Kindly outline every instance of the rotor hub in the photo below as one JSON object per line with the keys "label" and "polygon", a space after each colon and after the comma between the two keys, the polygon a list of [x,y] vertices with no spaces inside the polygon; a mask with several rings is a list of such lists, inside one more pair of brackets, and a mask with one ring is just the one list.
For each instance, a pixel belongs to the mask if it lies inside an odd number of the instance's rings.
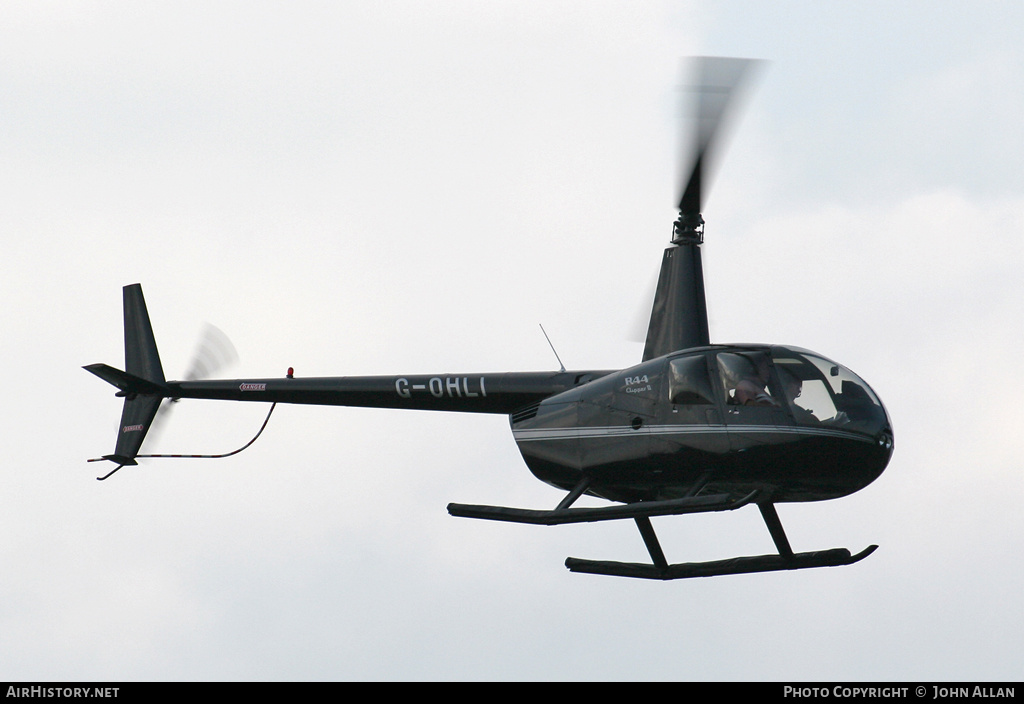
{"label": "rotor hub", "polygon": [[699,213],[693,214],[681,214],[675,222],[673,226],[672,244],[691,244],[700,245],[703,241],[704,229],[705,221]]}

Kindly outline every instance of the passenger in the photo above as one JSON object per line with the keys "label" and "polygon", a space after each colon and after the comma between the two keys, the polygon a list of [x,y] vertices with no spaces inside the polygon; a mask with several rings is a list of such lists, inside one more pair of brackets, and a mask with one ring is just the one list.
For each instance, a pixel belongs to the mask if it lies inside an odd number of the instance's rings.
{"label": "passenger", "polygon": [[762,357],[757,360],[756,369],[738,383],[735,389],[735,402],[740,405],[763,406],[779,406],[767,390],[767,386],[770,374],[766,358]]}

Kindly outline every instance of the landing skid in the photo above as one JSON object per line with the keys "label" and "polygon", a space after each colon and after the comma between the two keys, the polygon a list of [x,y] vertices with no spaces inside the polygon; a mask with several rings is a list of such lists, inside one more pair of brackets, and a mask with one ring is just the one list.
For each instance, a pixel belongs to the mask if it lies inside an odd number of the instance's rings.
{"label": "landing skid", "polygon": [[839,548],[822,551],[795,553],[789,556],[769,555],[739,557],[715,561],[691,563],[667,564],[662,568],[653,564],[596,561],[570,557],[564,563],[571,572],[609,575],[661,580],[667,580],[788,570],[847,565],[860,561],[872,553],[879,546],[873,545],[853,556],[848,549]]}
{"label": "landing skid", "polygon": [[758,493],[756,491],[740,499],[731,501],[726,494],[661,501],[643,502],[603,507],[574,509],[560,506],[553,510],[534,510],[482,505],[448,504],[448,511],[452,516],[540,525],[551,525],[667,515],[675,515],[732,510],[742,507],[755,499]]}
{"label": "landing skid", "polygon": [[860,561],[876,550],[878,546],[873,545],[854,555],[844,548],[798,553],[792,551],[774,506],[771,502],[756,502],[779,553],[774,555],[748,556],[705,562],[668,564],[650,521],[651,516],[675,515],[733,510],[755,501],[758,495],[757,490],[739,500],[730,500],[728,495],[703,496],[661,501],[639,502],[615,506],[573,509],[568,507],[588,488],[588,482],[582,481],[554,510],[534,510],[480,505],[448,504],[448,511],[452,516],[540,525],[552,525],[632,518],[636,523],[652,560],[652,564],[597,561],[570,557],[565,560],[566,567],[573,572],[663,580],[667,580],[847,565]]}

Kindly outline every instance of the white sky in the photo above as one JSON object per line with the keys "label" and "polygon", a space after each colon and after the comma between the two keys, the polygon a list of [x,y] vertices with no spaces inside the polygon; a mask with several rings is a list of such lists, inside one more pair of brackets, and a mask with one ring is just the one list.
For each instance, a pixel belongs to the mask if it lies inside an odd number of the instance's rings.
{"label": "white sky", "polygon": [[[516,2],[243,3],[33,2],[0,5],[0,237],[6,460],[0,478],[0,679],[346,679],[1019,680],[1022,673],[1024,495],[1018,447],[1024,412],[1016,402],[1024,304],[1024,135],[1024,9],[1015,2]],[[142,281],[168,378],[182,375],[204,321],[224,329],[242,356],[228,376],[387,374],[550,369],[557,365],[536,325],[542,322],[570,368],[626,367],[639,360],[643,345],[628,338],[670,235],[679,155],[679,58],[700,53],[769,60],[739,119],[708,202],[705,268],[713,341],[779,342],[808,347],[847,365],[871,382],[895,420],[897,454],[878,482],[845,500],[778,509],[795,550],[882,547],[853,567],[661,583],[568,573],[563,558],[648,559],[632,523],[545,528],[454,519],[444,511],[448,501],[552,508],[561,495],[528,474],[503,417],[352,409],[279,407],[263,439],[238,457],[214,462],[154,460],[99,483],[86,459],[112,451],[121,404],[111,388],[79,367],[98,361],[122,367],[121,285]],[[673,563],[770,552],[773,546],[756,509],[726,515],[654,519],[663,547]],[[183,401],[151,450],[221,453],[245,442],[262,421],[264,406]]]}

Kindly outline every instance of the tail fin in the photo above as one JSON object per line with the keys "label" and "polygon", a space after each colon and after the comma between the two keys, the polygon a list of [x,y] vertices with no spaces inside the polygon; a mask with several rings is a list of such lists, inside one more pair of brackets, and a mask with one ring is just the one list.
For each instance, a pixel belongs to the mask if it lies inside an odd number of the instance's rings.
{"label": "tail fin", "polygon": [[132,284],[123,288],[125,352],[125,371],[121,371],[104,364],[89,365],[84,368],[120,389],[116,395],[125,398],[114,454],[102,457],[118,464],[117,469],[126,465],[137,465],[135,458],[148,432],[162,400],[169,395],[147,309],[140,284]]}

